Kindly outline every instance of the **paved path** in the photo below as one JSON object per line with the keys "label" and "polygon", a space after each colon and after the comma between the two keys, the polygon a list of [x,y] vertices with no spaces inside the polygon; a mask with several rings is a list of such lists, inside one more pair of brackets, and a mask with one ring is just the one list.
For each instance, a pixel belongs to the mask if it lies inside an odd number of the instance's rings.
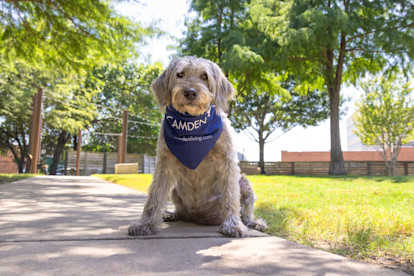
{"label": "paved path", "polygon": [[157,236],[137,237],[128,237],[127,228],[130,223],[137,219],[145,202],[145,194],[91,177],[62,177],[43,176],[0,185],[0,275],[136,275],[140,274],[163,275],[289,275],[407,275],[377,266],[355,261],[336,255],[306,247],[278,238],[268,236],[256,231],[250,231],[250,237],[239,239],[227,238],[218,233],[218,227],[209,227],[186,223],[174,223],[164,224],[161,232]]}

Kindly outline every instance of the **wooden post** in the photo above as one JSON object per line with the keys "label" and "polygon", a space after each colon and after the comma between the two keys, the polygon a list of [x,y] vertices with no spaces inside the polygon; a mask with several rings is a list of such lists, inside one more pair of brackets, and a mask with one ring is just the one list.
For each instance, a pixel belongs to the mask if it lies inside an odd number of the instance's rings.
{"label": "wooden post", "polygon": [[83,175],[87,176],[85,175],[87,175],[88,161],[88,152],[84,152],[84,168],[83,166],[84,171]]}
{"label": "wooden post", "polygon": [[80,164],[81,147],[81,140],[82,142],[81,135],[81,129],[79,129],[78,134],[77,141],[78,139],[77,144],[77,151],[76,168],[76,176],[79,176]]}
{"label": "wooden post", "polygon": [[408,162],[403,162],[404,168],[404,175],[408,176],[409,175],[408,168]]}
{"label": "wooden post", "polygon": [[369,161],[367,161],[367,175],[371,176],[370,175],[372,174],[371,169],[371,162]]}
{"label": "wooden post", "polygon": [[39,88],[37,93],[35,97],[36,98],[34,102],[35,104],[32,117],[32,127],[31,131],[32,137],[30,137],[30,143],[29,150],[31,150],[30,154],[32,157],[30,168],[30,173],[37,173],[37,168],[38,160],[40,156],[41,139],[42,127],[42,108],[43,100],[42,102],[43,92],[43,88]]}
{"label": "wooden post", "polygon": [[26,166],[26,172],[29,171],[32,163],[33,157],[34,137],[34,132],[36,123],[37,99],[38,101],[37,93],[34,95],[33,96],[32,113],[31,118],[31,122],[29,128],[29,149],[28,153],[30,158]]}
{"label": "wooden post", "polygon": [[105,151],[103,158],[103,174],[106,174],[107,162],[107,154]]}
{"label": "wooden post", "polygon": [[121,159],[122,143],[122,135],[119,135],[118,138],[118,146],[117,159],[117,163],[121,163]]}
{"label": "wooden post", "polygon": [[121,143],[121,152],[120,163],[125,163],[126,158],[127,144],[127,138],[128,120],[128,111],[124,109],[123,114],[122,132]]}

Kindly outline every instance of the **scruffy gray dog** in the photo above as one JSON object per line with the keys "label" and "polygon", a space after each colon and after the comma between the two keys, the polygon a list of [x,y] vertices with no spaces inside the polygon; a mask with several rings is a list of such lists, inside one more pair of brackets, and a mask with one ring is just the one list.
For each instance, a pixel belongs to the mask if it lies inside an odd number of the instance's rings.
{"label": "scruffy gray dog", "polygon": [[[166,70],[152,83],[151,87],[156,96],[162,112],[166,112],[162,125],[158,140],[155,170],[152,183],[149,189],[149,194],[140,220],[129,227],[129,235],[152,235],[158,232],[163,221],[173,221],[184,220],[206,225],[220,225],[220,232],[230,237],[242,237],[246,235],[248,227],[262,231],[268,228],[264,220],[253,218],[253,211],[255,198],[250,182],[245,176],[240,174],[236,151],[233,145],[230,132],[231,127],[226,112],[228,108],[227,102],[233,98],[234,92],[233,87],[216,64],[206,59],[194,57],[184,57],[171,62]],[[214,128],[214,134],[202,136],[199,141],[217,138],[200,163],[193,166],[190,158],[190,165],[184,165],[193,151],[190,149],[183,153],[188,142],[197,139],[192,136],[179,137],[170,139],[166,131],[185,131],[202,129],[208,118],[216,121],[213,126],[220,125],[222,129]],[[173,115],[167,112],[174,112],[181,118],[201,118],[189,123],[175,120],[172,126],[167,124],[169,119],[172,123]],[[175,206],[175,213],[169,213],[165,211],[169,193]],[[183,141],[187,141],[181,148],[178,144]],[[177,155],[171,152],[178,149]]]}

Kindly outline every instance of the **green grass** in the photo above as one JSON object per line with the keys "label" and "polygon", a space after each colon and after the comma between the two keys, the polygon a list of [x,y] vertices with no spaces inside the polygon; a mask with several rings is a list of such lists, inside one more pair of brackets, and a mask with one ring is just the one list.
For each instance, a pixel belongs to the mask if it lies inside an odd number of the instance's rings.
{"label": "green grass", "polygon": [[143,192],[147,192],[147,190],[152,180],[152,175],[148,174],[123,174],[119,175],[103,174],[95,174],[94,176],[110,182],[125,186],[129,188],[137,190]]}
{"label": "green grass", "polygon": [[[414,177],[309,177],[287,176],[249,176],[258,199],[256,206],[256,215],[265,219],[269,225],[268,234],[283,237],[310,246],[353,258],[371,261],[383,259],[392,260],[393,264],[406,264],[412,268],[414,261]],[[151,175],[95,175],[103,179],[145,192],[151,181]]]}
{"label": "green grass", "polygon": [[6,174],[0,173],[0,184],[3,184],[20,180],[28,178],[33,177],[36,175],[34,174]]}
{"label": "green grass", "polygon": [[268,233],[279,236],[311,246],[324,249],[335,253],[360,259],[371,259],[390,258],[399,262],[414,264],[414,177],[303,177],[281,176],[252,176],[248,178],[254,183],[254,189],[258,198],[256,205],[256,215],[262,217],[268,221],[270,228]]}

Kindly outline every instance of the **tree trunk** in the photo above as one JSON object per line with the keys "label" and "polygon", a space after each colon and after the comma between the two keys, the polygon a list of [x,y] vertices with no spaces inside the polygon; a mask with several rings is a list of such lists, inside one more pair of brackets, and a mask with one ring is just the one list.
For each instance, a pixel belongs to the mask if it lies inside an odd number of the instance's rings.
{"label": "tree trunk", "polygon": [[389,171],[393,177],[396,173],[396,166],[397,158],[401,148],[400,146],[394,146],[396,147],[392,150],[390,150],[390,167]]}
{"label": "tree trunk", "polygon": [[329,72],[328,79],[328,90],[330,102],[330,121],[331,143],[331,158],[329,172],[330,175],[346,175],[340,138],[339,117],[340,89],[341,89],[343,69],[345,58],[346,38],[344,34],[342,34],[338,59],[336,67],[335,76],[333,74],[333,69],[334,51],[330,50],[327,51],[328,61],[328,68],[327,72]]}
{"label": "tree trunk", "polygon": [[265,142],[262,137],[262,133],[259,133],[259,143],[260,153],[259,164],[260,172],[261,174],[265,174],[264,161],[264,146]]}
{"label": "tree trunk", "polygon": [[18,160],[17,164],[18,166],[18,170],[19,174],[24,172],[23,171],[23,170],[25,166],[25,158],[24,156],[20,156],[22,157]]}
{"label": "tree trunk", "polygon": [[333,88],[329,88],[330,106],[330,123],[331,145],[331,158],[329,172],[330,175],[345,175],[346,173],[341,145],[340,137],[339,120],[339,103],[340,101],[339,90]]}
{"label": "tree trunk", "polygon": [[56,147],[54,152],[53,159],[52,163],[49,169],[49,174],[52,175],[56,175],[58,166],[58,162],[60,157],[63,152],[64,147],[67,141],[70,136],[64,131],[62,131],[59,135]]}
{"label": "tree trunk", "polygon": [[72,139],[73,143],[73,146],[72,148],[75,152],[77,149],[77,135],[73,135]]}

